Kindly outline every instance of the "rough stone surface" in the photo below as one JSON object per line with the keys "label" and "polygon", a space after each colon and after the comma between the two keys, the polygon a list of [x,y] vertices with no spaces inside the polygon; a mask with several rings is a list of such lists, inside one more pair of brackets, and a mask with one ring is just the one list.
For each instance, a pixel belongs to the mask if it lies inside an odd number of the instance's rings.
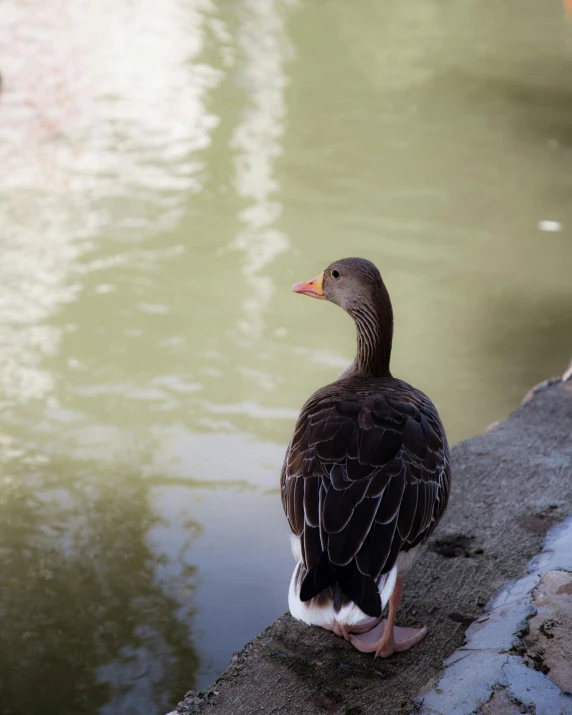
{"label": "rough stone surface", "polygon": [[535,668],[550,676],[564,692],[572,692],[572,574],[564,571],[550,571],[543,577],[535,591],[532,604],[536,610],[536,614],[529,622],[529,631],[524,640],[527,655]]}
{"label": "rough stone surface", "polygon": [[[278,619],[234,657],[231,666],[210,688],[199,694],[191,693],[177,708],[178,714],[250,715],[254,712],[314,715],[398,715],[420,710],[412,698],[438,680],[445,660],[463,643],[466,628],[483,613],[483,608],[507,579],[520,579],[526,572],[527,563],[542,547],[543,532],[572,512],[572,381],[555,380],[541,385],[511,417],[487,433],[455,446],[452,456],[453,481],[450,505],[439,528],[407,578],[398,624],[427,624],[429,632],[425,640],[410,651],[382,661],[356,651],[348,643],[328,632],[295,622],[287,615]],[[503,656],[502,668],[512,667],[508,656]],[[524,666],[531,676],[547,677]],[[514,692],[506,690],[510,701]]]}
{"label": "rough stone surface", "polygon": [[520,715],[522,711],[520,705],[518,705],[511,700],[507,692],[506,688],[501,688],[494,691],[489,701],[482,706],[478,711],[479,715]]}
{"label": "rough stone surface", "polygon": [[[546,676],[549,671],[538,654],[523,656],[524,650],[523,636],[529,633],[531,616],[540,617],[537,623],[538,629],[544,624],[559,625],[559,640],[551,655],[564,678],[570,677],[570,662],[563,657],[562,647],[569,649],[565,641],[568,619],[567,601],[572,569],[572,517],[568,517],[564,522],[552,528],[545,539],[543,551],[529,562],[529,572],[518,580],[505,584],[485,609],[485,613],[466,630],[466,643],[445,661],[445,671],[435,687],[425,693],[419,701],[421,715],[463,715],[481,710],[497,686],[504,685],[508,694],[526,712],[560,715],[572,715],[572,696],[560,690],[552,679]],[[545,609],[543,614],[536,613],[533,593]]]}
{"label": "rough stone surface", "polygon": [[535,715],[572,715],[572,697],[563,694],[553,681],[542,673],[532,670],[522,663],[522,659],[514,656],[509,656],[507,664],[503,667],[502,682],[506,683],[508,695],[515,702],[522,704],[521,710]]}

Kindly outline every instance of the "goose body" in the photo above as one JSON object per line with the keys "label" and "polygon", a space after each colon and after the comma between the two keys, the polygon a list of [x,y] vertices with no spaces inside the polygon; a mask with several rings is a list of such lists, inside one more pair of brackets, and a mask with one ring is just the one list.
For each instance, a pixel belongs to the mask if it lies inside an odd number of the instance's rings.
{"label": "goose body", "polygon": [[[358,351],[354,362],[335,382],[316,391],[303,406],[286,453],[281,476],[282,503],[292,532],[291,538],[296,564],[289,588],[289,606],[292,616],[310,625],[319,625],[347,638],[356,648],[383,656],[409,648],[424,637],[426,630],[394,627],[395,615],[402,591],[403,576],[440,519],[447,504],[450,481],[449,449],[443,425],[431,400],[419,390],[390,375],[389,366],[393,328],[393,316],[389,296],[376,266],[363,259],[344,259],[334,263],[318,278],[294,286],[293,291],[336,302],[355,319]],[[382,619],[383,611],[389,603],[388,620]]]}

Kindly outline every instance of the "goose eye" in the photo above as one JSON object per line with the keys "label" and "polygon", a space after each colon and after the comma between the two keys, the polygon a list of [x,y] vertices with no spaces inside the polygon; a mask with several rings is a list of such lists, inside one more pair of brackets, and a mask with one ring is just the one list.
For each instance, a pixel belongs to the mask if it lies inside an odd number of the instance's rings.
{"label": "goose eye", "polygon": [[340,274],[335,268],[334,270],[332,270],[331,274],[333,278],[338,278]]}

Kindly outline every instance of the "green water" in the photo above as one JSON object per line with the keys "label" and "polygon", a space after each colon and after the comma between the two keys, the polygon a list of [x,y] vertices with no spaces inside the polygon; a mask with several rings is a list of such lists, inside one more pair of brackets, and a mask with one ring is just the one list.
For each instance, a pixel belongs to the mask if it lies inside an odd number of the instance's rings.
{"label": "green water", "polygon": [[0,4],[0,347],[0,715],[162,715],[190,688],[210,683],[239,648],[287,607],[287,588],[293,564],[277,486],[283,452],[300,405],[313,390],[336,377],[353,356],[353,327],[336,307],[290,294],[291,283],[314,276],[331,261],[346,255],[365,255],[381,267],[397,313],[393,372],[430,393],[441,412],[452,442],[474,435],[515,408],[531,385],[564,369],[572,353],[572,36],[561,3],[526,0],[409,0],[233,0],[101,0],[96,3],[6,0]]}

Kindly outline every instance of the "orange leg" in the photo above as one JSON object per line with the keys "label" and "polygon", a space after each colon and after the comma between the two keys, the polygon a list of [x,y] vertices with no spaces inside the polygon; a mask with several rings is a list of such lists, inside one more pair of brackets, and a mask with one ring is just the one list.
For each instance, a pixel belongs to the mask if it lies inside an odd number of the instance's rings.
{"label": "orange leg", "polygon": [[398,575],[394,589],[389,601],[389,608],[388,617],[369,631],[360,636],[350,635],[349,640],[357,649],[363,652],[375,652],[375,657],[387,657],[395,653],[407,650],[422,640],[427,632],[426,626],[419,629],[399,627],[395,626],[396,613],[403,593],[403,576]]}

